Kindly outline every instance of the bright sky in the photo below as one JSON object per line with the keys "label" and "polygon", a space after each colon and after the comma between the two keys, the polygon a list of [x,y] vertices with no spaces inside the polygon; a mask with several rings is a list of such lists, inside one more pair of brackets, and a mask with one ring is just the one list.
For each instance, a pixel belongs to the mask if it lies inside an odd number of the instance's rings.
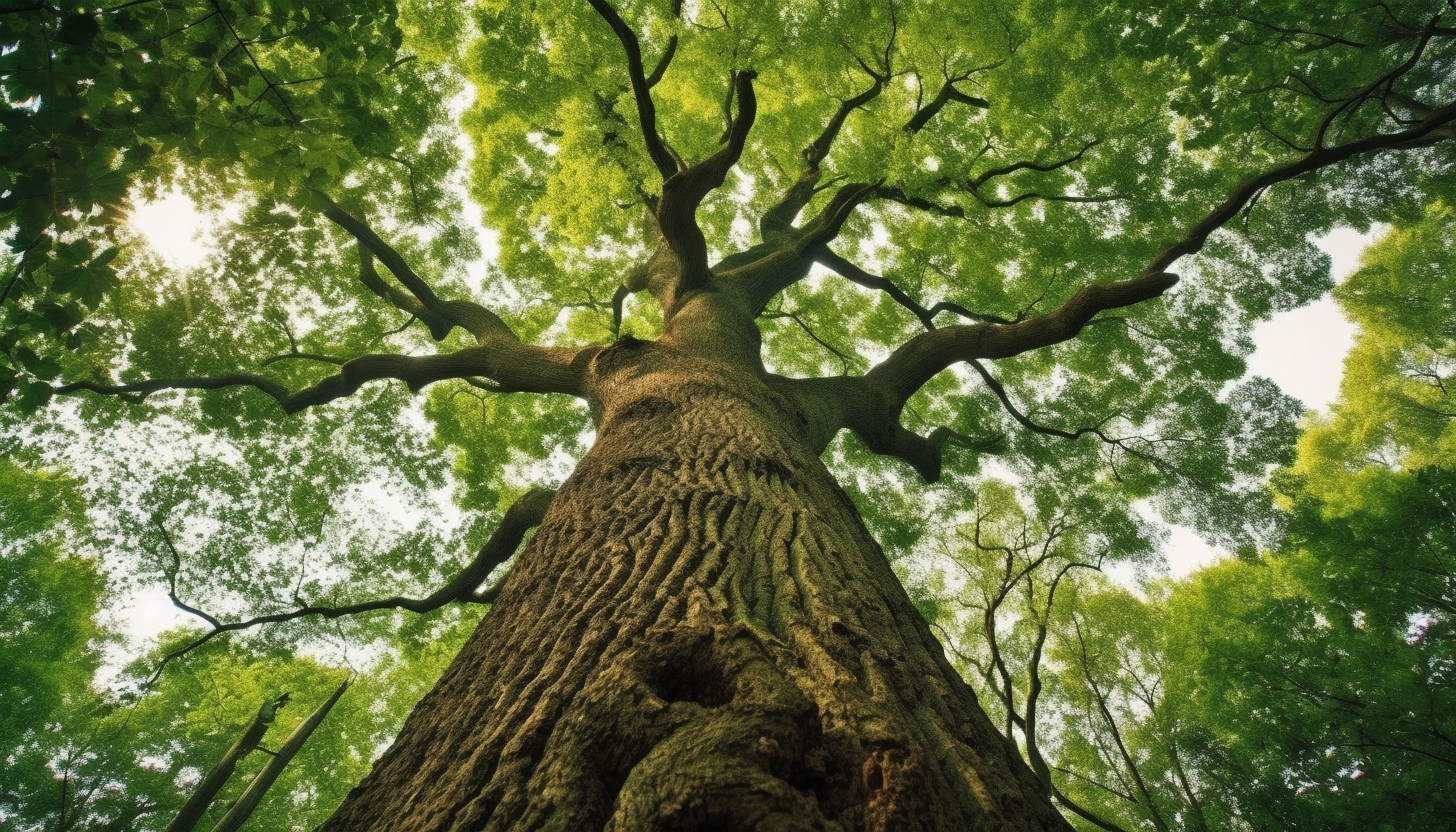
{"label": "bright sky", "polygon": [[138,201],[131,213],[131,225],[141,232],[152,248],[173,268],[187,268],[200,265],[210,249],[203,234],[213,228],[206,216],[197,210],[192,201],[180,192],[173,191],[162,199],[154,202]]}
{"label": "bright sky", "polygon": [[[1271,378],[1286,392],[1302,400],[1308,410],[1325,410],[1338,395],[1345,356],[1352,345],[1356,327],[1344,315],[1330,295],[1326,294],[1318,302],[1278,315],[1254,328],[1255,353],[1248,359],[1248,374]],[[1172,577],[1181,577],[1226,555],[1222,550],[1210,546],[1189,529],[1174,526],[1166,548]],[[1316,242],[1332,259],[1331,274],[1340,283],[1358,267],[1361,253],[1378,231],[1363,235],[1353,229],[1341,228]]]}
{"label": "bright sky", "polygon": [[[1329,294],[1312,305],[1278,315],[1254,329],[1256,350],[1247,363],[1249,374],[1269,377],[1288,393],[1301,399],[1309,409],[1321,410],[1337,397],[1344,356],[1351,347],[1356,328],[1345,317]],[[1342,227],[1317,242],[1332,257],[1332,275],[1340,283],[1358,267],[1360,254],[1372,240],[1373,235],[1363,235],[1352,229]]]}

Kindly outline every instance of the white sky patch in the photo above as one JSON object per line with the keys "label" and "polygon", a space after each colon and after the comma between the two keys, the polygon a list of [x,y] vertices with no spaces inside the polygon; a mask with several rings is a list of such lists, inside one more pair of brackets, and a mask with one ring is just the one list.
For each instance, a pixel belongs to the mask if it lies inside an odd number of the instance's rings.
{"label": "white sky patch", "polygon": [[130,216],[130,224],[141,233],[154,251],[158,253],[169,266],[175,269],[184,270],[200,265],[213,248],[203,235],[213,230],[214,225],[187,196],[174,189],[157,201],[137,200]]}
{"label": "white sky patch", "polygon": [[[1274,381],[1287,393],[1300,399],[1310,411],[1326,411],[1338,396],[1345,356],[1351,348],[1358,328],[1347,319],[1330,293],[1310,305],[1279,314],[1254,328],[1255,353],[1248,359],[1247,375],[1264,376]],[[1226,550],[1209,545],[1192,530],[1179,526],[1166,526],[1171,534],[1165,545],[1170,574],[1176,580],[1228,556]],[[1342,282],[1359,267],[1362,251],[1386,229],[1378,227],[1365,234],[1349,228],[1338,228],[1315,242],[1332,258],[1331,273],[1337,283]],[[1150,508],[1143,515],[1152,520]]]}
{"label": "white sky patch", "polygon": [[[1347,319],[1331,295],[1327,294],[1313,304],[1280,314],[1255,327],[1253,334],[1256,350],[1248,360],[1248,374],[1271,378],[1286,392],[1302,400],[1308,409],[1318,411],[1326,410],[1338,395],[1345,357],[1352,346],[1357,327]],[[1358,268],[1361,253],[1383,229],[1374,229],[1366,235],[1352,229],[1341,228],[1318,240],[1318,245],[1332,257],[1332,275],[1340,283]]]}

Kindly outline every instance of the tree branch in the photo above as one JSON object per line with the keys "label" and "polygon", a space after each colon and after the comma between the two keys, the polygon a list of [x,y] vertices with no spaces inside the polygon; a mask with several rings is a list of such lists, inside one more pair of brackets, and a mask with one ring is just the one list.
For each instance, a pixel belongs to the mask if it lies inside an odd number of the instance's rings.
{"label": "tree branch", "polygon": [[385,609],[402,609],[421,614],[433,611],[453,602],[492,604],[499,592],[500,583],[481,591],[480,586],[494,570],[514,555],[526,533],[541,523],[550,507],[556,491],[537,488],[525,493],[507,509],[499,525],[468,565],[443,586],[423,599],[414,599],[397,596],[337,607],[305,606],[292,611],[255,617],[247,620],[225,623],[206,613],[180,601],[176,594],[176,573],[180,566],[180,556],[163,526],[156,524],[173,557],[173,571],[169,574],[170,586],[169,596],[177,607],[208,622],[213,629],[185,646],[166,654],[146,684],[153,684],[168,663],[187,654],[220,635],[261,625],[288,621],[314,616],[330,619]]}
{"label": "tree branch", "polygon": [[1196,224],[1183,238],[1156,256],[1140,277],[1126,281],[1085,286],[1056,310],[1010,325],[979,325],[946,327],[914,337],[866,375],[865,379],[902,404],[923,384],[953,363],[981,358],[1004,358],[1071,339],[1100,311],[1128,306],[1158,297],[1177,282],[1177,276],[1166,271],[1179,257],[1199,251],[1211,233],[1236,217],[1245,204],[1269,186],[1365,153],[1420,147],[1444,137],[1431,135],[1456,120],[1456,102],[1432,110],[1422,121],[1402,131],[1372,136],[1335,147],[1314,150],[1298,160],[1250,178],[1236,187],[1227,199]]}
{"label": "tree branch", "polygon": [[673,175],[664,182],[662,198],[656,211],[657,224],[663,242],[676,261],[679,269],[676,294],[680,296],[707,286],[712,276],[707,260],[707,244],[696,218],[696,211],[704,198],[723,184],[728,172],[740,157],[757,113],[757,103],[753,85],[757,73],[750,69],[737,72],[734,80],[739,112],[730,127],[726,144],[709,157]]}
{"label": "tree branch", "polygon": [[[678,36],[674,34],[669,37],[668,44],[654,69],[645,80],[645,86],[649,89],[656,85],[665,73],[676,53],[679,42]],[[683,0],[673,0],[671,13],[674,18],[680,18],[683,4]]]}
{"label": "tree branch", "polygon": [[361,252],[361,281],[375,293],[389,300],[398,308],[418,317],[430,327],[432,336],[437,340],[443,340],[454,325],[466,329],[482,346],[491,341],[520,343],[519,338],[499,317],[481,305],[466,301],[442,301],[425,281],[419,277],[400,254],[380,237],[367,223],[345,210],[325,194],[315,191],[315,197],[324,203],[324,215],[356,239],[360,246],[385,265],[408,291],[408,296],[389,286],[380,278],[367,257]]}
{"label": "tree branch", "polygon": [[799,326],[808,336],[822,347],[832,353],[840,361],[842,373],[848,373],[853,362],[851,357],[822,338],[795,312],[772,312],[762,315],[768,318],[785,318],[791,320]]}
{"label": "tree branch", "polygon": [[[969,74],[953,80],[948,79],[932,101],[918,109],[902,128],[907,133],[917,133],[948,104],[953,101],[982,109],[989,109],[991,103],[985,99],[968,95],[954,88],[954,83],[969,76]],[[979,69],[988,69],[999,66],[1000,62]]]}
{"label": "tree branch", "polygon": [[815,253],[815,261],[827,267],[841,276],[861,286],[883,292],[916,316],[927,330],[934,330],[933,313],[912,298],[898,286],[887,278],[870,274],[826,247],[822,247]]}
{"label": "tree branch", "polygon": [[[1403,130],[1375,135],[1333,147],[1315,147],[1298,160],[1247,179],[1238,185],[1224,201],[1187,232],[1183,238],[1166,249],[1155,258],[1144,273],[1144,277],[1165,271],[1177,259],[1200,250],[1213,232],[1238,215],[1246,203],[1270,186],[1338,163],[1365,153],[1420,148],[1451,137],[1444,128],[1456,121],[1456,101],[1437,108],[1432,108],[1420,120]],[[1323,126],[1316,137],[1323,135]]]}
{"label": "tree branch", "polygon": [[1382,87],[1389,89],[1391,84],[1406,73],[1413,69],[1426,49],[1440,19],[1439,14],[1429,22],[1421,34],[1414,49],[1407,60],[1384,75],[1376,79],[1342,102],[1323,119],[1316,130],[1312,144],[1316,151],[1324,149],[1326,135],[1337,119],[1346,112],[1356,109]]}
{"label": "tree branch", "polygon": [[554,392],[580,395],[580,376],[583,370],[575,360],[584,350],[523,347],[506,353],[487,347],[474,347],[440,355],[412,356],[389,354],[369,354],[343,363],[340,372],[295,393],[268,377],[251,373],[239,373],[221,376],[159,379],[116,385],[85,381],[69,383],[52,388],[54,394],[69,394],[84,391],[139,400],[155,392],[186,389],[215,390],[233,387],[253,387],[273,397],[285,413],[290,414],[354,394],[367,382],[386,379],[403,380],[413,393],[437,381],[483,375],[497,381],[505,392]]}
{"label": "tree branch", "polygon": [[1100,143],[1097,138],[1088,142],[1072,155],[1056,161],[1045,163],[1033,161],[1022,161],[991,169],[969,180],[966,186],[972,191],[984,185],[992,179],[1007,175],[1024,170],[1029,170],[1039,172],[1049,172],[1069,166],[1080,160],[1087,152]]}
{"label": "tree branch", "polygon": [[1075,338],[1097,312],[1131,305],[1157,297],[1177,282],[1176,274],[1158,273],[1123,282],[1086,286],[1056,310],[1011,325],[981,324],[946,327],[916,336],[897,349],[890,357],[867,373],[864,379],[901,404],[932,377],[956,362],[984,358],[1004,358]]}
{"label": "tree branch", "polygon": [[[655,78],[650,82],[644,71],[640,44],[636,36],[614,7],[605,0],[587,0],[590,4],[608,24],[621,43],[627,60],[628,75],[638,112],[640,127],[649,156],[665,182],[679,172],[679,164],[669,150],[658,132],[656,124],[655,105],[651,98],[650,89],[661,75],[654,70]],[[667,62],[665,57],[657,69],[665,71]]]}

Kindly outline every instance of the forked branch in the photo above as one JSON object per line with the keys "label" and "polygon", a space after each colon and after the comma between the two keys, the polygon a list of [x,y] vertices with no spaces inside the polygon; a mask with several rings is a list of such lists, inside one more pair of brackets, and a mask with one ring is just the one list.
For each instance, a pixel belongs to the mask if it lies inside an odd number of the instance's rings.
{"label": "forked branch", "polygon": [[735,73],[734,83],[738,109],[723,147],[707,158],[673,175],[664,182],[662,198],[656,212],[657,225],[663,241],[677,262],[679,270],[678,295],[706,286],[711,277],[708,261],[706,239],[697,223],[696,211],[704,199],[723,184],[729,171],[740,158],[757,113],[757,102],[753,85],[756,74],[752,69]]}
{"label": "forked branch", "polygon": [[897,349],[890,357],[867,373],[865,380],[901,404],[934,376],[954,363],[982,358],[1005,358],[1075,338],[1096,313],[1139,303],[1157,297],[1177,283],[1177,275],[1158,273],[1123,282],[1086,286],[1055,310],[1011,325],[981,324],[946,327],[916,336]]}
{"label": "forked branch", "polygon": [[[660,72],[655,70],[651,79],[645,74],[640,43],[635,34],[608,0],[587,0],[612,29],[622,46],[627,60],[628,76],[636,104],[641,132],[650,158],[665,182],[680,171],[678,162],[658,133],[655,109],[650,90],[660,77]],[[674,40],[657,69],[664,71],[676,46]]]}
{"label": "forked branch", "polygon": [[1158,297],[1177,282],[1177,276],[1166,271],[1179,257],[1199,251],[1213,232],[1235,218],[1247,203],[1270,186],[1366,153],[1422,147],[1445,137],[1441,130],[1456,121],[1456,102],[1433,109],[1418,122],[1403,130],[1371,136],[1331,148],[1317,148],[1295,161],[1245,180],[1218,206],[1196,224],[1181,239],[1156,256],[1140,277],[1127,281],[1086,286],[1053,311],[1010,325],[977,325],[948,327],[914,337],[866,375],[866,380],[902,404],[921,386],[953,363],[981,358],[1004,358],[1072,339],[1099,312],[1128,306]]}
{"label": "forked branch", "polygon": [[397,596],[335,607],[307,605],[291,611],[255,617],[241,621],[225,622],[180,600],[177,593],[177,580],[181,567],[181,556],[165,526],[160,521],[155,524],[161,539],[169,551],[172,565],[168,572],[170,599],[178,608],[207,622],[212,629],[186,645],[167,654],[147,681],[149,685],[158,678],[168,663],[189,653],[220,635],[263,625],[313,617],[332,619],[386,609],[401,609],[417,613],[427,613],[456,602],[482,604],[492,604],[499,593],[502,581],[482,590],[481,585],[494,570],[515,554],[527,532],[540,524],[549,508],[556,492],[548,489],[533,489],[516,500],[506,511],[499,525],[469,564],[444,585],[426,597],[418,599]]}
{"label": "forked branch", "polygon": [[372,291],[391,301],[397,308],[415,315],[428,325],[435,340],[442,340],[456,325],[466,330],[482,345],[489,343],[520,343],[520,339],[497,315],[481,305],[467,301],[443,301],[434,291],[412,268],[402,255],[379,236],[365,221],[345,210],[326,195],[316,192],[314,196],[324,204],[323,214],[353,237],[365,251],[384,264],[410,294],[406,295],[387,285],[373,269],[372,262],[361,252],[361,281]]}
{"label": "forked branch", "polygon": [[[906,123],[903,128],[906,133],[917,133],[951,102],[956,102],[980,109],[989,109],[990,102],[982,98],[968,95],[955,88],[954,84],[969,77],[969,73],[954,79],[947,79],[935,97],[929,102],[919,108]],[[988,69],[1000,65],[998,63],[979,69]]]}
{"label": "forked branch", "polygon": [[[1183,256],[1199,251],[1213,232],[1237,216],[1244,206],[1270,186],[1333,165],[1362,154],[1424,147],[1452,138],[1450,127],[1456,122],[1456,102],[1449,102],[1442,106],[1429,108],[1421,117],[1402,130],[1374,135],[1331,147],[1319,146],[1328,124],[1318,128],[1314,148],[1298,159],[1285,165],[1247,179],[1238,185],[1224,201],[1187,232],[1184,237],[1167,248],[1155,258],[1144,273],[1144,277],[1162,272]],[[1393,80],[1386,75],[1383,80]]]}

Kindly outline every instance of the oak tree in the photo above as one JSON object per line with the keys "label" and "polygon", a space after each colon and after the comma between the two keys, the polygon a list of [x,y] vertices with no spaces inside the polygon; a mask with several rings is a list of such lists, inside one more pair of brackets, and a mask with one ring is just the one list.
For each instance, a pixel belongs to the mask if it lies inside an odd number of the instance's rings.
{"label": "oak tree", "polygon": [[[1451,181],[1453,29],[1445,3],[1184,2],[1156,10],[989,2],[481,3],[469,14],[434,3],[146,0],[81,11],[38,3],[4,11],[4,211],[13,255],[4,272],[5,352],[20,445],[115,437],[136,487],[109,486],[118,558],[151,567],[212,637],[258,624],[484,601],[490,612],[327,829],[1065,828],[1046,782],[981,710],[911,601],[870,527],[898,554],[935,518],[962,516],[984,458],[993,457],[1043,496],[1126,527],[1135,498],[1235,546],[1266,540],[1277,520],[1260,482],[1282,453],[1292,407],[1270,384],[1240,383],[1251,323],[1324,292],[1329,266],[1309,238],[1334,226],[1412,217]],[[123,244],[127,186],[152,194],[169,184],[238,213],[208,268],[177,272]],[[499,251],[482,272],[453,173],[450,101],[467,79],[474,96],[460,120],[471,151],[468,191]],[[429,493],[451,488],[468,513],[463,527],[426,517]],[[557,490],[524,490],[525,481],[579,455]],[[381,492],[405,519],[359,508]],[[474,559],[444,545],[488,538]]]}

